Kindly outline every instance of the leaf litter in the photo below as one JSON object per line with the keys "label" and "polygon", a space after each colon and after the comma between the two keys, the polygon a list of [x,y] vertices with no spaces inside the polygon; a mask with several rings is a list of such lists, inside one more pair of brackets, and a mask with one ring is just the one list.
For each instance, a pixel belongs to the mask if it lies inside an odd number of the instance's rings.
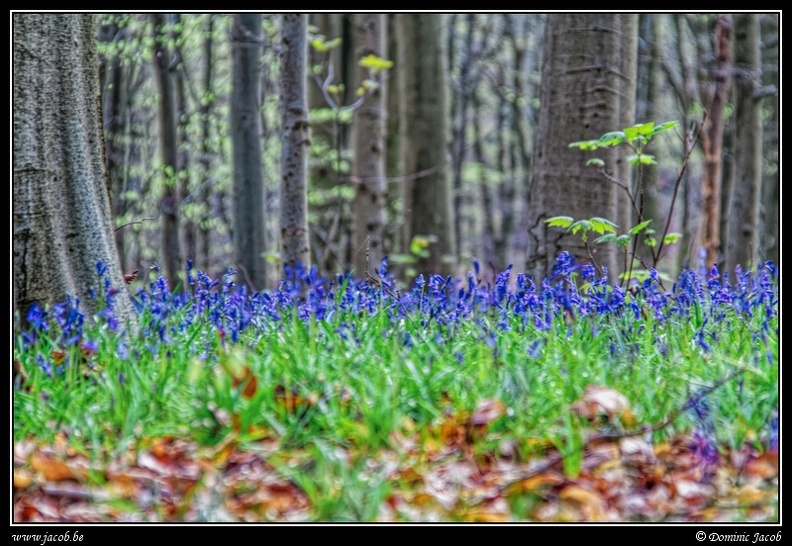
{"label": "leaf litter", "polygon": [[[491,425],[508,413],[500,399],[482,400],[471,414],[449,414],[437,425],[421,432],[413,423],[404,423],[403,432],[392,432],[389,448],[364,453],[335,449],[337,463],[348,469],[356,460],[357,484],[383,480],[385,492],[372,520],[396,522],[426,521],[479,522],[663,522],[778,521],[778,450],[774,447],[764,450],[748,444],[738,449],[702,450],[702,438],[695,433],[675,435],[667,441],[653,444],[651,432],[600,433],[590,430],[583,444],[579,472],[574,476],[565,475],[562,454],[544,439],[502,439],[494,450],[482,450],[483,441],[492,439]],[[296,472],[310,473],[317,465],[309,449],[283,447],[274,432],[260,431],[258,441],[240,441],[236,430],[217,446],[205,447],[190,439],[166,436],[142,440],[120,455],[93,459],[71,447],[67,435],[61,431],[49,445],[30,439],[14,443],[14,521],[19,522],[176,522],[288,522],[321,520],[316,498],[294,477]],[[617,392],[594,385],[571,408],[583,421],[631,424],[634,418],[625,398]],[[333,485],[330,495],[342,498],[344,483]]]}

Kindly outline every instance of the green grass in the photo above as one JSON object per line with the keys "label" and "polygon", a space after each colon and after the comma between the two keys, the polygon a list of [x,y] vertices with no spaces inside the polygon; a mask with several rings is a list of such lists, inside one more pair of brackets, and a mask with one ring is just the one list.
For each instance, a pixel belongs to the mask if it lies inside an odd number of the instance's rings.
{"label": "green grass", "polygon": [[[65,352],[65,373],[49,375],[36,363],[39,353],[49,358],[59,345],[44,336],[28,352],[18,338],[14,354],[30,375],[25,389],[14,389],[14,438],[48,444],[65,435],[70,446],[99,464],[117,457],[146,439],[169,436],[189,439],[211,449],[230,439],[253,450],[263,438],[277,438],[279,452],[268,459],[282,476],[297,485],[311,501],[314,519],[371,520],[394,487],[379,469],[366,465],[382,451],[394,449],[394,437],[412,435],[425,442],[443,442],[438,427],[447,422],[463,422],[484,400],[500,400],[506,411],[487,425],[485,434],[470,440],[473,457],[497,456],[498,446],[511,441],[525,460],[551,445],[561,452],[568,476],[579,472],[586,434],[595,428],[572,410],[589,384],[612,388],[627,397],[635,421],[625,428],[658,425],[677,411],[679,417],[652,432],[655,444],[687,431],[706,428],[719,449],[736,449],[747,443],[762,449],[771,415],[779,405],[777,316],[772,318],[764,339],[755,334],[762,329],[763,317],[747,318],[727,310],[707,351],[695,339],[701,325],[696,320],[660,321],[650,316],[566,317],[559,313],[548,330],[540,330],[513,314],[506,329],[494,310],[443,327],[431,319],[422,326],[418,316],[392,321],[394,307],[383,304],[372,314],[341,310],[325,320],[291,318],[242,332],[236,345],[197,320],[167,344],[136,342],[125,359],[118,355],[118,339],[105,327],[87,325],[83,338],[101,339],[96,353],[82,354],[77,344]],[[738,370],[745,371],[707,394],[708,416],[703,420],[683,407],[696,395]],[[177,325],[186,311],[182,309],[168,319]],[[626,426],[614,421],[603,426],[622,431]]]}

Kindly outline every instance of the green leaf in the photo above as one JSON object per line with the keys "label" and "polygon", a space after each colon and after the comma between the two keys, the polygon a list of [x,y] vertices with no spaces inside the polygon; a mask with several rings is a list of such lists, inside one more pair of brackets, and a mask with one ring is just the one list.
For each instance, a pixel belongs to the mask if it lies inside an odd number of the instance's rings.
{"label": "green leaf", "polygon": [[629,234],[631,235],[635,235],[639,233],[647,227],[652,221],[651,219],[640,223],[629,230]]}
{"label": "green leaf", "polygon": [[583,219],[575,222],[569,228],[572,233],[576,233],[581,230],[585,233],[592,230],[593,227],[591,221]]}
{"label": "green leaf", "polygon": [[615,132],[610,132],[603,135],[598,139],[598,143],[602,146],[615,146],[624,142],[625,138],[625,133],[621,131],[613,131]]}
{"label": "green leaf", "polygon": [[383,59],[373,54],[370,54],[361,58],[359,62],[359,66],[366,68],[372,71],[372,73],[376,73],[380,71],[389,69],[393,67],[393,61]]}
{"label": "green leaf", "polygon": [[650,272],[646,270],[633,270],[632,273],[626,272],[619,275],[619,278],[622,280],[626,279],[630,280],[634,279],[640,282],[644,281],[650,277]]}
{"label": "green leaf", "polygon": [[323,38],[325,37],[317,37],[311,40],[310,44],[313,49],[320,53],[324,53],[328,52],[341,44],[341,37],[328,41]]}
{"label": "green leaf", "polygon": [[585,151],[593,151],[599,148],[601,146],[597,140],[587,140],[585,141],[576,141],[569,144],[568,147],[573,148],[578,148]]}
{"label": "green leaf", "polygon": [[629,244],[630,240],[630,236],[625,234],[623,234],[616,238],[616,242],[618,246],[627,247]]}
{"label": "green leaf", "polygon": [[649,122],[641,124],[637,124],[632,127],[624,129],[624,133],[627,139],[631,142],[640,136],[645,136],[649,137],[653,134],[654,122]]}
{"label": "green leaf", "polygon": [[605,163],[602,159],[598,158],[591,158],[593,159],[590,159],[586,162],[586,166],[589,166],[604,167]]}
{"label": "green leaf", "polygon": [[606,234],[601,236],[597,238],[594,242],[600,244],[608,243],[617,241],[617,238],[615,233],[608,233]]}
{"label": "green leaf", "polygon": [[682,233],[673,232],[672,233],[668,233],[664,238],[663,240],[664,244],[673,244],[677,242],[682,236]]}
{"label": "green leaf", "polygon": [[555,216],[557,217],[552,217],[544,221],[551,227],[558,227],[567,228],[574,222],[573,218],[566,216]]}
{"label": "green leaf", "polygon": [[600,234],[604,234],[605,232],[615,233],[618,226],[612,222],[606,219],[598,217],[593,217],[588,220],[590,221],[592,230]]}
{"label": "green leaf", "polygon": [[631,165],[643,164],[648,165],[652,165],[656,164],[655,156],[648,154],[632,154],[627,158]]}
{"label": "green leaf", "polygon": [[655,127],[652,132],[652,135],[659,133],[659,132],[667,130],[676,127],[679,123],[676,121],[669,121]]}
{"label": "green leaf", "polygon": [[652,248],[656,247],[657,243],[656,239],[653,237],[647,237],[643,243]]}

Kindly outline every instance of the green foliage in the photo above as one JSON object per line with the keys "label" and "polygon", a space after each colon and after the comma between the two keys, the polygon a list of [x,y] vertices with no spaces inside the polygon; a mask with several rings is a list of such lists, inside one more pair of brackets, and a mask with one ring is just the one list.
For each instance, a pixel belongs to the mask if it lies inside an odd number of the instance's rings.
{"label": "green foliage", "polygon": [[383,59],[373,54],[369,54],[361,58],[358,65],[369,70],[374,74],[386,70],[391,69],[394,65],[393,61]]}
{"label": "green foliage", "polygon": [[569,144],[570,148],[578,148],[585,151],[594,151],[600,148],[607,147],[614,147],[626,142],[633,149],[639,150],[649,143],[654,135],[678,126],[678,122],[674,121],[669,121],[656,126],[653,122],[638,124],[620,131],[607,132],[597,139],[592,140],[576,141]]}
{"label": "green foliage", "polygon": [[652,219],[641,222],[632,228],[627,232],[631,235],[635,235],[639,233],[645,229],[652,221]]}
{"label": "green foliage", "polygon": [[[632,273],[632,263],[638,258],[635,243],[630,251],[630,240],[637,242],[639,234],[644,233],[643,244],[650,249],[654,267],[659,262],[662,246],[676,243],[682,235],[675,233],[665,233],[661,238],[662,243],[658,245],[654,230],[647,227],[654,219],[644,219],[643,214],[641,167],[657,164],[655,156],[644,152],[646,148],[657,134],[679,126],[677,121],[669,121],[658,125],[653,122],[637,124],[619,131],[608,132],[596,139],[571,142],[569,147],[587,151],[595,151],[599,149],[627,145],[634,153],[627,157],[627,161],[633,166],[637,166],[640,199],[637,203],[635,196],[627,185],[605,173],[606,162],[599,158],[591,158],[586,161],[586,165],[595,167],[627,192],[639,222],[623,234],[617,235],[615,231],[616,225],[604,219],[575,220],[566,216],[559,216],[545,220],[549,226],[565,228],[572,233],[579,233],[587,249],[588,249],[588,231],[594,231],[602,235],[593,241],[597,244],[615,243],[625,251],[625,264],[629,253],[632,257],[629,269],[621,278],[626,282],[640,277]],[[687,150],[686,163],[692,148]],[[594,262],[593,254],[588,250],[590,258]]]}
{"label": "green foliage", "polygon": [[[588,233],[593,232],[603,235],[607,233],[614,234],[618,226],[612,222],[606,219],[598,217],[594,217],[587,219],[582,219],[575,222],[573,218],[566,216],[557,216],[545,220],[548,226],[565,228],[571,233],[575,234],[580,233],[584,241],[587,241]],[[598,241],[603,239],[599,237]]]}
{"label": "green foliage", "polygon": [[340,37],[329,40],[326,37],[319,35],[313,37],[310,41],[310,46],[316,51],[320,53],[327,53],[332,50],[341,45],[342,41]]}
{"label": "green foliage", "polygon": [[575,220],[571,217],[567,216],[555,216],[544,221],[551,227],[569,228]]}

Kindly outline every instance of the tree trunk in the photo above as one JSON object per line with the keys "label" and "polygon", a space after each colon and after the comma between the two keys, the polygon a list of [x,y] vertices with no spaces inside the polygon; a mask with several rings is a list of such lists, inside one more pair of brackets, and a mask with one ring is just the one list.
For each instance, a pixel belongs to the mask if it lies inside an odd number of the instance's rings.
{"label": "tree trunk", "polygon": [[704,175],[702,181],[703,221],[700,238],[701,245],[705,253],[705,262],[708,270],[717,262],[720,248],[719,232],[720,222],[723,133],[723,113],[727,102],[731,76],[730,50],[731,32],[731,20],[728,14],[719,14],[716,20],[714,31],[714,58],[704,79],[700,80],[701,94],[707,115],[702,132],[702,143],[704,158]]}
{"label": "tree trunk", "polygon": [[13,60],[14,74],[13,113],[13,267],[14,305],[25,325],[27,311],[32,303],[53,304],[64,302],[69,295],[78,299],[89,317],[105,304],[102,298],[91,299],[91,288],[103,289],[103,283],[97,276],[97,262],[107,267],[107,278],[113,287],[122,290],[122,296],[115,299],[114,312],[119,322],[134,329],[135,319],[130,300],[123,289],[123,279],[113,238],[102,126],[95,16],[90,14],[13,14]]}
{"label": "tree trunk", "polygon": [[309,126],[306,91],[307,27],[307,15],[293,14],[283,14],[282,38],[283,50],[281,56],[281,112],[283,136],[281,170],[280,215],[281,249],[282,266],[294,267],[298,263],[307,268],[310,264],[308,240],[306,179],[307,169],[307,150],[309,139]]}
{"label": "tree trunk", "polygon": [[725,248],[726,271],[732,273],[737,265],[755,267],[758,256],[758,226],[761,191],[762,159],[762,131],[761,100],[757,98],[761,84],[759,48],[760,34],[758,14],[738,13],[733,16],[734,26],[734,135],[733,139],[735,155],[729,205],[727,236]]}
{"label": "tree trunk", "polygon": [[[589,261],[589,256],[579,234],[573,235],[561,229],[548,227],[544,220],[557,215],[570,216],[577,220],[598,216],[622,223],[628,216],[622,189],[604,178],[594,168],[585,166],[586,154],[568,147],[569,142],[597,138],[605,132],[620,130],[634,123],[637,44],[637,14],[588,13],[584,14],[550,14],[547,19],[538,122],[535,139],[533,177],[529,201],[529,258],[527,271],[533,274],[537,283],[550,274],[559,252],[566,250],[579,259]],[[596,155],[603,159],[610,175],[629,187],[631,171],[623,150],[608,147]],[[623,267],[623,255],[612,246],[598,246],[589,241],[596,264],[607,268],[611,282]],[[622,230],[632,227],[621,225]]]}
{"label": "tree trunk", "polygon": [[780,262],[780,167],[779,114],[780,102],[777,95],[779,84],[779,13],[762,14],[761,30],[763,45],[762,49],[763,85],[767,87],[767,91],[773,91],[774,96],[763,104],[769,115],[764,123],[763,146],[764,163],[762,189],[760,253],[761,258],[772,260],[777,266]]}
{"label": "tree trunk", "polygon": [[[107,165],[111,203],[112,220],[123,217],[126,211],[126,200],[124,184],[123,164],[125,154],[123,132],[122,101],[123,79],[124,71],[119,54],[117,53],[111,58],[103,62],[105,75],[104,80],[105,84],[101,88],[104,94],[103,103],[104,126],[105,132],[105,153]],[[120,40],[122,32],[114,20],[100,28],[100,41],[113,42]],[[122,270],[127,271],[125,241],[125,229],[118,229],[115,233],[115,242]]]}
{"label": "tree trunk", "polygon": [[[368,69],[359,65],[357,73],[357,88],[366,80],[380,80],[381,84],[368,95],[362,105],[355,111],[353,141],[354,162],[353,173],[356,191],[352,206],[354,219],[354,268],[357,276],[363,276],[366,271],[378,271],[383,255],[383,239],[386,222],[385,205],[385,147],[384,132],[386,121],[386,87],[382,77],[370,73]],[[387,46],[387,20],[385,14],[356,14],[353,18],[358,60],[371,54],[384,59]]]}
{"label": "tree trunk", "polygon": [[420,274],[449,274],[453,272],[457,253],[453,229],[453,211],[451,205],[451,183],[449,173],[448,150],[447,74],[443,16],[439,14],[397,14],[399,68],[398,72],[401,104],[400,115],[402,171],[407,180],[404,185],[405,197],[406,242],[417,241],[419,246],[428,245],[423,256],[418,259],[415,270]]}
{"label": "tree trunk", "polygon": [[[458,58],[459,70],[458,83],[452,87],[456,92],[452,94],[453,130],[452,178],[454,221],[454,237],[457,242],[460,252],[469,254],[472,252],[471,245],[474,239],[469,229],[471,224],[463,213],[464,208],[463,165],[465,160],[469,113],[472,90],[471,75],[471,70],[473,62],[474,32],[476,25],[476,14],[466,14],[465,19],[466,33],[462,40],[463,46],[459,48]],[[458,62],[453,53],[449,51],[449,64]],[[451,18],[449,35],[454,34],[454,18]],[[449,39],[449,45],[455,43]]]}
{"label": "tree trunk", "polygon": [[212,153],[210,121],[211,121],[215,100],[213,86],[213,50],[214,14],[208,14],[203,49],[204,62],[202,79],[203,89],[203,95],[200,108],[201,122],[201,173],[202,177],[200,193],[201,208],[204,212],[203,217],[198,224],[198,253],[196,266],[208,272],[211,262],[209,218],[212,212],[211,203],[210,183],[212,175],[210,158]]}
{"label": "tree trunk", "polygon": [[234,190],[234,228],[233,233],[236,265],[241,273],[240,280],[252,290],[263,290],[266,284],[265,265],[262,255],[265,251],[264,216],[264,187],[261,142],[261,92],[260,87],[262,14],[238,14],[233,17],[232,30],[233,54],[233,85],[231,101],[231,131],[233,155]]}
{"label": "tree trunk", "polygon": [[[667,120],[657,118],[660,109],[658,104],[659,98],[660,71],[658,53],[662,47],[662,36],[659,30],[659,14],[643,13],[639,17],[639,55],[637,84],[636,123],[654,122],[659,123]],[[661,197],[658,186],[659,172],[658,165],[640,165],[638,169],[637,180],[639,194],[637,198],[640,205],[643,220],[652,220],[651,228],[659,232],[662,228],[666,217],[661,211]],[[652,264],[652,249],[640,243],[637,251],[647,264]],[[649,153],[656,153],[650,149]]]}
{"label": "tree trunk", "polygon": [[[387,86],[386,99],[387,104],[386,153],[386,172],[389,182],[397,180],[401,172],[400,127],[398,76],[400,63],[398,59],[398,43],[396,13],[387,14],[388,59],[394,62],[394,69],[387,79]],[[386,183],[386,202],[388,222],[386,234],[385,247],[394,252],[402,252],[410,243],[402,240],[405,233],[404,220],[403,183]]]}
{"label": "tree trunk", "polygon": [[179,237],[179,198],[177,190],[177,171],[178,167],[177,148],[176,92],[171,72],[171,57],[168,45],[168,33],[163,13],[151,14],[154,38],[154,63],[160,96],[159,105],[159,122],[161,166],[164,177],[163,194],[159,205],[163,221],[161,231],[161,245],[160,254],[163,260],[163,275],[168,282],[170,289],[174,289],[177,283],[182,259]]}
{"label": "tree trunk", "polygon": [[172,35],[174,43],[174,57],[173,67],[176,90],[177,122],[177,174],[178,192],[181,212],[180,233],[180,247],[184,257],[194,260],[197,254],[194,215],[192,204],[188,208],[187,203],[191,201],[191,183],[192,175],[189,132],[190,114],[187,97],[187,84],[186,78],[187,70],[181,44],[182,39],[181,28],[182,20],[179,14],[173,14],[174,29]]}

